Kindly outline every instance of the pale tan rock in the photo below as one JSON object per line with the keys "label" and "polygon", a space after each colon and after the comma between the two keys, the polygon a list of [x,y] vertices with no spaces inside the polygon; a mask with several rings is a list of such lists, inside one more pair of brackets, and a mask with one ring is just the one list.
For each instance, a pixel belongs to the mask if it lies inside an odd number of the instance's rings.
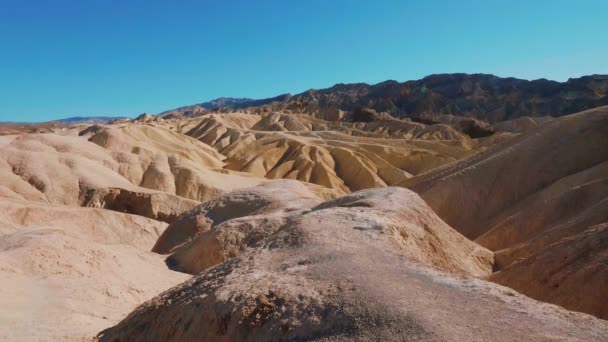
{"label": "pale tan rock", "polygon": [[[99,337],[103,340],[266,340],[270,339],[373,340],[607,340],[607,322],[535,301],[485,279],[508,285],[534,298],[605,318],[607,188],[606,107],[554,120],[504,124],[506,131],[475,139],[453,128],[454,123],[430,125],[378,115],[372,122],[346,122],[352,118],[338,111],[292,106],[280,112],[270,107],[240,112],[221,111],[151,117],[93,126],[40,126],[41,135],[31,128],[9,127],[0,138],[0,274],[5,281],[0,292],[0,317],[0,340],[83,340],[114,324],[141,302],[159,295]],[[168,267],[198,276],[163,294],[159,293],[190,276],[170,271]],[[416,194],[393,185],[411,186],[429,201],[430,207]],[[431,206],[456,229],[449,226],[431,210]]]}
{"label": "pale tan rock", "polygon": [[[291,213],[264,209],[240,211],[251,216],[234,218],[216,225],[209,224],[191,243],[180,246],[174,253],[187,250],[200,252],[181,254],[174,265],[195,265],[199,259],[209,263],[196,265],[206,269],[195,277],[143,304],[117,325],[101,332],[100,341],[122,341],[201,340],[205,341],[302,339],[328,341],[367,340],[399,341],[403,340],[510,341],[515,340],[542,341],[557,337],[601,342],[608,337],[608,323],[584,314],[572,313],[558,307],[537,302],[501,286],[456,274],[488,274],[491,270],[491,253],[460,235],[440,220],[416,194],[399,188],[365,190],[317,205],[307,210],[297,209]],[[206,217],[205,210],[199,210],[183,217]],[[433,267],[441,268],[452,273],[437,272]]]}
{"label": "pale tan rock", "polygon": [[166,224],[138,216],[124,214],[98,209],[57,206],[12,199],[8,200],[0,198],[0,211],[2,215],[0,222],[0,275],[2,282],[0,289],[0,340],[7,341],[57,340],[66,341],[88,340],[99,330],[114,323],[140,303],[160,292],[186,279],[185,275],[167,270],[160,256],[148,252],[152,245],[165,228]]}
{"label": "pale tan rock", "polygon": [[388,120],[366,123],[338,123],[315,119],[308,115],[276,113],[257,115],[236,113],[210,115],[191,120],[199,125],[188,124],[183,132],[215,148],[225,156],[228,169],[252,173],[260,177],[275,179],[284,178],[313,183],[345,192],[397,184],[418,173],[471,154],[481,145],[446,125],[429,126],[401,120]]}
{"label": "pale tan rock", "polygon": [[278,181],[269,183],[256,187],[225,194],[199,206],[181,215],[161,236],[156,243],[153,249],[156,253],[166,254],[178,247],[204,233],[213,227],[227,221],[234,219],[259,215],[269,212],[288,212],[305,209],[322,201],[300,182],[292,181]]}
{"label": "pale tan rock", "polygon": [[172,223],[158,241],[152,250],[161,253],[173,253],[167,263],[174,269],[194,274],[237,255],[246,247],[254,246],[265,238],[298,221],[305,220],[310,216],[322,216],[323,225],[339,224],[356,231],[370,231],[387,236],[395,244],[395,248],[413,259],[442,270],[480,277],[488,276],[491,272],[493,257],[492,253],[467,240],[444,223],[412,192],[397,187],[383,190],[365,190],[319,204],[320,200],[299,183],[292,181],[281,181],[224,195],[183,214],[179,219]]}

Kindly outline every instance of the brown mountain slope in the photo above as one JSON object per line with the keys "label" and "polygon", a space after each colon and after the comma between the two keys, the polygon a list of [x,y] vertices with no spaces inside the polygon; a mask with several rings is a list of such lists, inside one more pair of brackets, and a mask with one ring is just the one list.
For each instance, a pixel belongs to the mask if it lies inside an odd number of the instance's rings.
{"label": "brown mountain slope", "polygon": [[[372,85],[363,83],[345,84],[338,84],[326,89],[313,89],[297,95],[284,95],[269,99],[232,102],[219,102],[214,106],[206,106],[211,109],[225,107],[233,109],[245,108],[256,111],[267,111],[278,110],[309,114],[323,118],[326,110],[340,110],[352,112],[362,107],[369,107],[381,112],[387,112],[396,117],[415,117],[430,118],[444,114],[460,116],[470,116],[490,122],[496,122],[526,116],[562,116],[608,104],[608,75],[593,75],[570,79],[565,82],[559,82],[541,79],[531,81],[513,78],[505,78],[484,74],[465,74],[459,73],[431,75],[419,80],[403,82],[387,81]],[[194,113],[201,107],[196,105],[168,112]]]}
{"label": "brown mountain slope", "polygon": [[[496,252],[496,270],[505,269],[494,277],[503,284],[510,284],[523,293],[544,300],[561,304],[569,308],[605,316],[608,301],[597,300],[596,294],[608,291],[608,285],[605,281],[606,264],[603,256],[608,247],[600,232],[590,234],[586,228],[608,221],[608,106],[556,119],[535,130],[530,131],[495,149],[438,169],[402,183],[420,194],[443,219],[463,234]],[[593,246],[595,253],[589,254],[580,249],[593,237],[598,236],[598,244]],[[584,291],[557,290],[563,283],[566,289],[594,285],[593,290]],[[552,263],[546,263],[550,258],[556,258]],[[578,268],[585,271],[569,272]]]}
{"label": "brown mountain slope", "polygon": [[550,116],[530,117],[524,116],[526,117],[520,117],[515,119],[498,122],[493,124],[492,128],[497,131],[518,133],[522,133],[536,128],[556,119]]}
{"label": "brown mountain slope", "polygon": [[470,238],[476,238],[491,229],[493,220],[498,219],[500,214],[532,195],[565,177],[587,170],[608,160],[608,106],[565,117],[549,123],[541,128],[527,133],[493,149],[438,169],[403,183],[406,186],[421,194],[442,218]]}
{"label": "brown mountain slope", "polygon": [[[608,323],[584,314],[571,313],[555,306],[539,303],[497,285],[434,270],[430,266],[461,274],[487,274],[490,270],[489,253],[461,236],[439,219],[416,194],[401,188],[371,189],[312,206],[308,198],[301,204],[291,203],[288,210],[273,207],[272,201],[260,206],[257,198],[274,196],[279,202],[294,183],[280,187],[248,190],[226,195],[219,203],[205,205],[183,216],[185,221],[201,222],[199,233],[189,243],[180,245],[174,253],[190,250],[173,260],[175,266],[186,268],[196,266],[192,271],[206,270],[196,276],[139,307],[119,324],[100,333],[100,341],[144,341],[187,340],[219,341],[242,340],[310,340],[333,341],[368,340],[399,341],[405,340],[508,341],[518,340],[543,341],[555,338],[596,341],[608,339]],[[229,220],[214,225],[217,209],[232,202],[248,203],[247,208]],[[210,260],[223,255],[214,263],[200,265],[199,260]],[[179,233],[180,227],[176,225],[171,234]]]}
{"label": "brown mountain slope", "polygon": [[606,287],[608,282],[608,222],[584,229],[579,229],[577,234],[565,237],[553,243],[548,242],[540,245],[534,241],[534,247],[525,257],[513,262],[500,271],[492,275],[491,280],[503,285],[508,286],[533,298],[560,305],[571,310],[587,312],[604,319],[608,319],[608,292]]}

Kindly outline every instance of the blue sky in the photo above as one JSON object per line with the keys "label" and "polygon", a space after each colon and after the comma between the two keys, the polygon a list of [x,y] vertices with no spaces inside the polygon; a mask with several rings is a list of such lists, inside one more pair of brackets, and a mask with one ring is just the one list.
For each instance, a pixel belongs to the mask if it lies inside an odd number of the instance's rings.
{"label": "blue sky", "polygon": [[562,80],[587,74],[608,72],[608,1],[576,1],[546,0],[524,1],[226,1],[123,1],[0,0],[0,121],[40,121],[72,116],[106,115],[111,116],[133,116],[143,112],[154,113],[223,96],[263,98],[287,92],[296,93],[312,88],[324,88],[337,83],[362,82],[375,83],[388,79],[403,81],[446,72],[479,72],[530,79],[544,78]]}

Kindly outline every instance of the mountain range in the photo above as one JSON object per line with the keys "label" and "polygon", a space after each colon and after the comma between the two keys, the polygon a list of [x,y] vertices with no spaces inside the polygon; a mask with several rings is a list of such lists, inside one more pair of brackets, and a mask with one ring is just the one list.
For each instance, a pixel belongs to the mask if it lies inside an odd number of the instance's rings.
{"label": "mountain range", "polygon": [[269,110],[289,110],[295,112],[316,113],[323,109],[334,108],[346,111],[352,111],[364,107],[387,113],[395,117],[433,118],[439,115],[450,115],[474,117],[491,123],[518,118],[524,116],[552,116],[557,117],[608,104],[608,75],[593,75],[570,79],[564,82],[541,79],[531,81],[509,77],[505,78],[487,74],[471,74],[457,73],[431,75],[419,80],[400,82],[390,80],[372,85],[364,83],[338,84],[326,89],[312,89],[296,95],[286,94],[264,99],[222,98],[165,112],[161,114],[179,113],[189,116],[197,114],[206,110],[267,108]]}
{"label": "mountain range", "polygon": [[[160,112],[160,116],[175,115],[196,116],[212,111],[223,111],[244,110],[252,112],[271,111],[283,111],[316,115],[327,110],[339,110],[350,112],[363,108],[369,108],[381,113],[383,112],[397,118],[410,118],[435,122],[441,122],[440,117],[448,115],[460,117],[470,117],[492,123],[524,117],[561,116],[608,104],[608,75],[591,75],[574,78],[561,82],[544,79],[528,80],[484,74],[452,73],[454,74],[435,74],[416,80],[401,82],[390,80],[371,85],[366,83],[337,84],[331,87],[322,89],[311,89],[295,95],[287,93],[264,99],[222,97],[209,101]],[[87,123],[104,123],[114,120],[127,119],[119,116],[81,116],[52,120],[64,124]]]}

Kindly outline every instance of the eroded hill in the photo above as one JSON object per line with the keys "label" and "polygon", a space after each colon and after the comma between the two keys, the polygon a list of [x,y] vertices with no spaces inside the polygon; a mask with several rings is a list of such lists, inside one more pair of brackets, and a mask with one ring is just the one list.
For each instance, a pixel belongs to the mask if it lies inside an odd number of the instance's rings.
{"label": "eroded hill", "polygon": [[[292,189],[297,183],[276,184],[231,194],[218,202],[205,205],[186,215],[184,220],[202,223],[194,229],[189,224],[177,224],[165,232],[170,236],[179,235],[178,247],[164,244],[163,250],[171,249],[170,266],[196,274],[193,278],[142,305],[116,326],[103,331],[99,336],[101,341],[224,340],[302,340],[345,341],[354,339],[395,341],[411,339],[430,341],[440,340],[505,341],[516,339],[543,340],[553,336],[600,340],[608,336],[608,324],[581,314],[568,313],[562,309],[533,301],[502,287],[469,277],[490,274],[492,253],[469,241],[439,219],[417,195],[403,188],[369,189],[316,205],[304,188]],[[233,213],[227,220],[213,225],[203,223],[217,221],[217,209],[234,201],[249,209]],[[285,194],[300,192],[301,197],[285,199]],[[180,243],[183,238],[190,239],[188,243]]]}
{"label": "eroded hill", "polygon": [[[269,110],[186,115],[174,113],[164,116],[141,115],[138,119],[95,125],[8,127],[0,138],[0,272],[6,284],[0,291],[1,306],[8,308],[0,316],[0,340],[53,339],[80,340],[98,335],[101,340],[157,340],[306,339],[329,340],[373,339],[396,340],[546,340],[555,338],[596,341],[608,340],[608,322],[572,310],[606,318],[606,252],[608,133],[608,110],[604,107],[559,118],[524,118],[496,123],[445,115],[420,120],[398,119],[370,109],[361,110],[357,120],[338,110],[293,113],[298,107],[283,111]],[[33,332],[26,328],[32,321],[41,328]]]}
{"label": "eroded hill", "polygon": [[606,257],[607,246],[601,225],[608,221],[608,106],[596,109],[560,118],[532,130],[500,146],[459,162],[438,168],[419,177],[405,181],[403,185],[419,193],[446,222],[469,238],[495,251],[497,272],[492,278],[499,282],[511,286],[532,297],[562,305],[569,308],[592,313],[605,318],[608,308],[605,295],[608,291]]}

